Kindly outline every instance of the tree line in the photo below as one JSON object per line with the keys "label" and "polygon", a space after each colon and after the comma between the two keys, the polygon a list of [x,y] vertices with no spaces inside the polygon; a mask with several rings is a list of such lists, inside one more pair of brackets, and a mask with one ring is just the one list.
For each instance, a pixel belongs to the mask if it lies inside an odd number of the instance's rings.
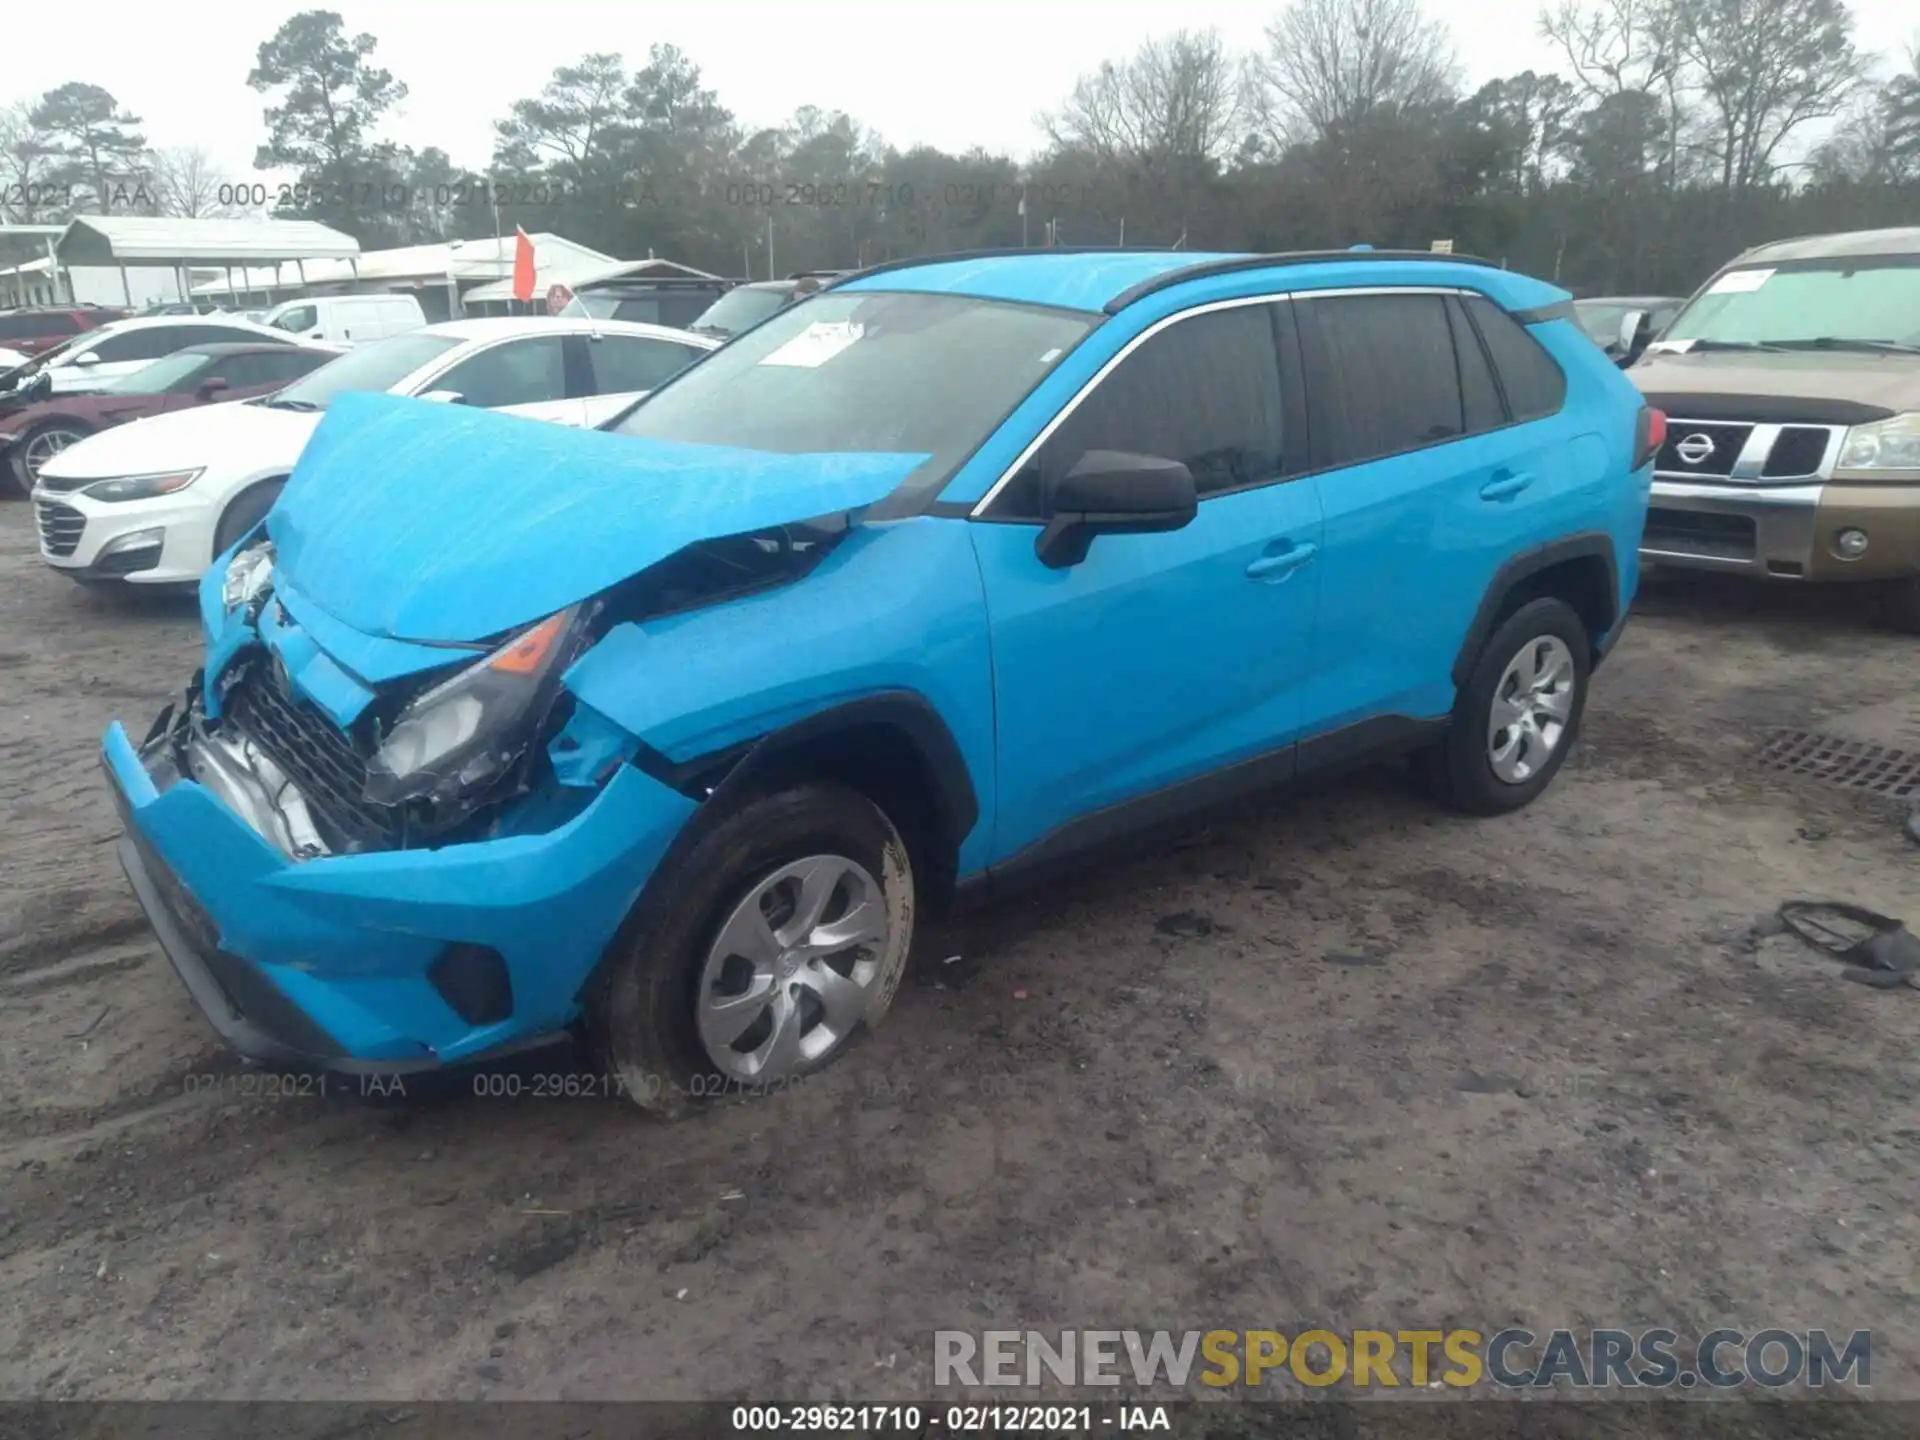
{"label": "tree line", "polygon": [[1057,107],[1035,118],[1044,142],[1032,156],[893,147],[845,111],[804,107],[778,127],[745,127],[676,46],[656,43],[636,69],[618,52],[585,54],[506,107],[486,171],[467,170],[436,146],[413,150],[382,135],[408,87],[376,61],[377,41],[326,10],[297,13],[261,44],[246,83],[266,101],[256,170],[293,178],[287,185],[221,174],[201,148],[153,149],[138,118],[101,86],[71,81],[0,113],[0,209],[10,221],[47,222],[100,211],[193,216],[248,213],[321,220],[356,236],[366,248],[545,229],[625,259],[656,255],[732,276],[851,266],[906,255],[988,246],[1121,243],[1239,250],[1452,245],[1591,293],[1684,293],[1738,249],[1787,235],[1915,222],[1920,213],[1920,43],[1891,60],[1861,51],[1845,0],[1554,0],[1535,22],[1561,63],[1467,87],[1448,33],[1412,0],[1295,0],[1272,20],[1259,52],[1236,55],[1214,31],[1176,30],[1083,74]]}

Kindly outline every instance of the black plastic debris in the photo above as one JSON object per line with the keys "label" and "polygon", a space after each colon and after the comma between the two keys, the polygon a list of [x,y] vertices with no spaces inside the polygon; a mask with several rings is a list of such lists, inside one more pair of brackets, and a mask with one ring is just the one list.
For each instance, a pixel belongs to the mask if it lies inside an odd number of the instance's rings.
{"label": "black plastic debris", "polygon": [[1907,929],[1903,921],[1845,902],[1823,901],[1794,901],[1783,904],[1778,911],[1782,924],[1811,947],[1846,964],[1845,979],[1879,989],[1897,988],[1920,981],[1920,939]]}

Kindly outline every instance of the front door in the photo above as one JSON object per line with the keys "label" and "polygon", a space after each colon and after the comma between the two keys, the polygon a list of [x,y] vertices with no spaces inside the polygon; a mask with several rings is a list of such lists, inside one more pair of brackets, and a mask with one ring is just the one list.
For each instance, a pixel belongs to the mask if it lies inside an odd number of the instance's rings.
{"label": "front door", "polygon": [[[1291,476],[1273,303],[1258,302],[1196,312],[1152,333],[1095,383],[1023,469],[995,495],[973,527],[988,609],[994,666],[998,762],[996,860],[1004,859],[1065,824],[1242,760],[1268,755],[1284,763],[1299,726],[1301,685],[1316,618],[1321,514],[1315,481]],[[1043,475],[1064,472],[1092,450],[1122,451],[1184,461],[1195,476],[1201,500],[1193,523],[1170,533],[1097,536],[1079,564],[1051,569],[1035,555]]]}

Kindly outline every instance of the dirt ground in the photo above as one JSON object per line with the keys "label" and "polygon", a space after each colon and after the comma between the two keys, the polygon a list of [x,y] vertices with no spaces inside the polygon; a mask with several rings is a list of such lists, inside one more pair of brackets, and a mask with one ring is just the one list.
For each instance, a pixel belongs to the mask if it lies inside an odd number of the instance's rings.
{"label": "dirt ground", "polygon": [[1920,993],[1843,983],[1840,967],[1759,924],[1787,897],[1838,896],[1920,922],[1920,853],[1880,801],[1754,767],[1756,743],[1774,726],[1912,729],[1920,704],[1914,641],[1879,633],[1848,598],[1694,583],[1653,588],[1597,685],[1583,742],[1549,796],[1521,816],[1481,823],[1439,816],[1384,770],[1258,808],[1158,852],[925,938],[890,1020],[855,1056],[795,1091],[661,1127],[597,1099],[480,1098],[470,1080],[402,1100],[251,1094],[148,935],[112,854],[117,824],[97,767],[97,736],[112,717],[141,729],[197,663],[189,606],[112,604],[46,572],[33,554],[26,506],[0,505],[0,1305],[0,1394],[39,1398],[924,1398],[936,1328],[1644,1327],[1872,1329],[1874,1394],[1919,1399]]}

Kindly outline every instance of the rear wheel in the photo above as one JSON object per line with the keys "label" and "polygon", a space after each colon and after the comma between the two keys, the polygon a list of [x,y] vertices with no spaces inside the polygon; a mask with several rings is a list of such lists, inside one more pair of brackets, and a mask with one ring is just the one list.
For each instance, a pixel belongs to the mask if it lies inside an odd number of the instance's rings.
{"label": "rear wheel", "polygon": [[1591,666],[1591,641],[1576,611],[1563,600],[1544,598],[1528,602],[1501,624],[1485,643],[1459,696],[1446,738],[1416,757],[1416,769],[1439,801],[1466,814],[1494,815],[1522,808],[1543,792],[1563,763],[1576,737],[1585,702]]}
{"label": "rear wheel", "polygon": [[92,433],[89,428],[76,422],[62,420],[48,422],[32,428],[15,443],[11,460],[11,468],[18,489],[23,495],[31,492],[41,467],[62,451]]}
{"label": "rear wheel", "polygon": [[804,784],[748,800],[712,825],[654,889],[659,899],[629,922],[587,1006],[589,1038],[612,1087],[651,1113],[677,1119],[702,1098],[784,1089],[833,1062],[886,1015],[902,977],[915,923],[914,875],[906,846],[888,816],[862,794],[836,784]]}

